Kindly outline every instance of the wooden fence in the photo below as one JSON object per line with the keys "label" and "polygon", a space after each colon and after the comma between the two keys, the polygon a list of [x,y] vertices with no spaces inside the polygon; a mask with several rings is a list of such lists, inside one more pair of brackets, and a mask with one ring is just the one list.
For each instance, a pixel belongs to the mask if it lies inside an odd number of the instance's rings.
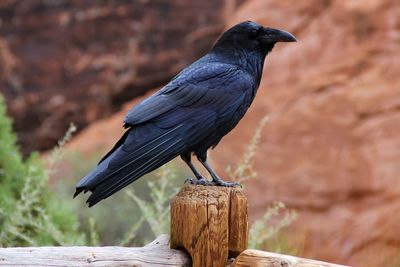
{"label": "wooden fence", "polygon": [[37,247],[0,248],[0,266],[50,266],[55,267],[66,266],[70,267],[77,266],[168,266],[223,267],[227,266],[236,267],[252,266],[279,267],[339,267],[344,265],[339,265],[307,259],[250,249],[247,249],[248,233],[248,202],[241,189],[235,188],[209,187],[188,185],[183,187],[176,197],[171,201],[171,238],[167,235],[162,235],[148,245],[140,247]]}

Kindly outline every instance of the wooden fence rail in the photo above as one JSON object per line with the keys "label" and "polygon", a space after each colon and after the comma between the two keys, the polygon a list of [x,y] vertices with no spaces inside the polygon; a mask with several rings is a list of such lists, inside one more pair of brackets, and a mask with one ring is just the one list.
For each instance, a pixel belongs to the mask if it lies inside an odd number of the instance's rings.
{"label": "wooden fence rail", "polygon": [[[53,267],[113,267],[140,266],[144,267],[151,266],[192,266],[191,259],[187,252],[171,249],[169,247],[169,239],[168,235],[162,235],[147,246],[137,248],[115,247],[29,247],[7,248],[0,248],[0,266],[30,266]],[[344,267],[344,266],[274,253],[248,249],[243,252],[233,261],[226,261],[225,267],[285,267]]]}
{"label": "wooden fence rail", "polygon": [[85,247],[81,246],[69,247],[28,247],[6,248],[0,248],[0,266],[15,266],[72,267],[95,267],[150,266],[190,266],[191,262],[190,257],[184,251],[174,250],[169,248],[169,239],[168,235],[161,235],[151,243],[143,247]]}
{"label": "wooden fence rail", "polygon": [[182,266],[205,267],[314,267],[341,267],[339,265],[262,251],[247,249],[248,231],[248,207],[247,200],[240,188],[233,188],[209,187],[188,185],[183,187],[176,197],[171,201],[171,243],[168,235],[161,235],[151,243],[143,247],[132,248],[122,247],[46,247],[0,248],[0,266],[32,266],[57,267],[94,266],[98,267],[115,266]]}

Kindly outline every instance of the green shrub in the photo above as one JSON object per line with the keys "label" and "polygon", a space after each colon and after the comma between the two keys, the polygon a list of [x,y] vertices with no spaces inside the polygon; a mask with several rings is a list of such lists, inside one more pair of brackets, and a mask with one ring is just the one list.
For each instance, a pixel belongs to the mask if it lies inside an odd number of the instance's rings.
{"label": "green shrub", "polygon": [[262,217],[256,220],[251,226],[249,230],[249,240],[248,244],[249,248],[263,249],[267,248],[271,251],[276,252],[286,252],[291,251],[290,255],[298,252],[296,248],[287,243],[284,235],[281,235],[281,230],[288,226],[297,218],[297,214],[295,211],[286,209],[285,205],[281,202],[275,202],[269,207]]}
{"label": "green shrub", "polygon": [[178,176],[176,171],[172,164],[168,164],[161,167],[156,173],[156,179],[150,179],[147,183],[149,190],[148,200],[138,197],[138,196],[133,189],[128,190],[127,193],[128,197],[138,206],[141,216],[140,218],[125,235],[123,240],[119,245],[126,245],[130,243],[134,240],[137,233],[140,228],[148,229],[145,233],[143,240],[142,238],[141,246],[148,243],[160,235],[170,232],[170,200],[179,192],[179,186],[177,185],[177,181]]}
{"label": "green shrub", "polygon": [[50,191],[48,187],[47,175],[44,164],[38,159],[37,155],[34,154],[24,161],[16,145],[16,139],[15,135],[12,131],[11,121],[6,115],[4,100],[0,94],[0,246],[28,246],[51,245],[75,245],[84,243],[84,235],[77,232],[78,225],[76,216],[69,210],[65,208],[62,204]]}

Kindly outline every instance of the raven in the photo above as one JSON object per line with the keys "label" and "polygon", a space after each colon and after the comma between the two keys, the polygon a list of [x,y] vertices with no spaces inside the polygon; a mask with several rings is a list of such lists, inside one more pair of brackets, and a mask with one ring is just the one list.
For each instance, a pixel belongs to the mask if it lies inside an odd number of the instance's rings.
{"label": "raven", "polygon": [[[222,34],[208,54],[204,56],[184,69],[160,90],[131,109],[125,117],[124,126],[127,130],[111,150],[100,161],[98,165],[77,184],[74,197],[83,192],[92,191],[87,201],[89,207],[110,196],[144,175],[154,170],[178,156],[189,166],[196,178],[191,182],[204,185],[235,186],[239,183],[223,181],[207,162],[207,149],[215,147],[224,136],[234,128],[247,111],[254,98],[260,83],[265,58],[277,42],[292,42],[297,41],[293,35],[285,31],[262,26],[254,22],[246,21],[234,26]],[[205,179],[196,169],[191,160],[192,153],[211,175],[212,181]]]}

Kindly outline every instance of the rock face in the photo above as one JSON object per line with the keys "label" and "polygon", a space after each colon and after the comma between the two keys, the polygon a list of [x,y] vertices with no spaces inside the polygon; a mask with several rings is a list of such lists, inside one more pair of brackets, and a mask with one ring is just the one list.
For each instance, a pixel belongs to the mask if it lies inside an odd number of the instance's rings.
{"label": "rock face", "polygon": [[[236,161],[253,134],[259,120],[266,114],[270,116],[257,157],[256,165],[260,178],[250,182],[246,188],[253,214],[260,214],[273,200],[282,200],[290,207],[297,209],[300,217],[292,227],[292,240],[296,243],[296,236],[304,246],[303,256],[358,266],[396,266],[400,259],[400,78],[400,7],[396,0],[372,0],[358,1],[326,0],[289,1],[267,0],[249,0],[239,7],[230,23],[251,19],[267,25],[284,28],[294,33],[300,42],[293,44],[279,44],[267,59],[263,81],[253,106],[238,127],[226,137],[212,154],[220,169]],[[85,144],[93,136],[98,135],[97,141],[91,140],[96,149],[107,149],[121,133],[122,112],[110,120],[91,127],[73,141],[70,148],[90,151]],[[106,128],[118,129],[112,139]]]}
{"label": "rock face", "polygon": [[360,266],[394,266],[399,261],[400,247],[400,131],[400,7],[396,1],[276,1],[255,0],[248,2],[240,8],[232,23],[249,17],[262,23],[287,29],[295,34],[299,41],[296,45],[281,45],[268,57],[263,82],[251,111],[237,130],[224,140],[224,150],[215,151],[222,166],[231,160],[223,155],[231,155],[243,149],[243,143],[239,141],[249,139],[258,119],[265,114],[270,114],[258,160],[258,171],[262,178],[251,182],[249,198],[255,212],[259,212],[269,202],[278,199],[299,210],[300,218],[293,228],[294,232],[305,235],[305,253],[317,258]]}
{"label": "rock face", "polygon": [[76,123],[81,129],[94,120],[107,116],[119,108],[120,104],[158,86],[168,80],[183,67],[205,52],[223,29],[226,11],[231,7],[222,0],[192,1],[165,0],[145,1],[140,0],[124,1],[57,0],[53,1],[40,0],[25,1],[3,0],[0,4],[0,90],[6,97],[10,115],[14,118],[14,126],[19,135],[20,144],[25,152],[34,149],[50,149],[64,133],[70,121]]}

